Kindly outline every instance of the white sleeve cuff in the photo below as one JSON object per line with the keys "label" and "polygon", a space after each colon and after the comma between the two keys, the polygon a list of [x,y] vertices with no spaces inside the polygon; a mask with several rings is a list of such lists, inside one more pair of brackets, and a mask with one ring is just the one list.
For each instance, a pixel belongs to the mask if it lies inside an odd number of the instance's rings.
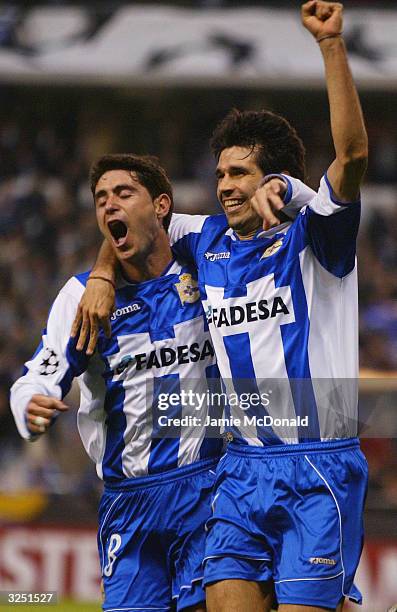
{"label": "white sleeve cuff", "polygon": [[269,174],[264,177],[263,184],[264,184],[273,178],[280,178],[286,183],[287,187],[286,193],[284,195],[283,200],[285,204],[284,208],[282,210],[283,213],[292,219],[295,219],[302,207],[307,205],[316,196],[316,192],[306,185],[300,180],[285,174]]}

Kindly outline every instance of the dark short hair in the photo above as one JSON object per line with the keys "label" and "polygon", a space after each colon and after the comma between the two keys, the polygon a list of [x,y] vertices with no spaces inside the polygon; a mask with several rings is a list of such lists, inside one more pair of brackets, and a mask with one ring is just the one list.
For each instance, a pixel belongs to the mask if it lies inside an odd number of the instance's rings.
{"label": "dark short hair", "polygon": [[170,223],[173,207],[173,195],[171,183],[165,171],[159,162],[157,157],[145,155],[123,154],[108,154],[99,158],[92,164],[89,174],[89,179],[91,191],[94,197],[97,183],[103,174],[112,170],[126,170],[135,173],[140,184],[146,188],[153,200],[164,193],[170,197],[171,203],[170,209],[168,213],[163,219],[163,227],[167,231]]}
{"label": "dark short hair", "polygon": [[285,118],[272,112],[264,110],[258,111],[241,111],[233,108],[216,127],[211,140],[211,149],[217,160],[225,148],[236,146],[252,148],[257,150],[256,159],[257,164],[264,174],[275,173],[287,171],[294,177],[304,180],[305,176],[305,148],[296,131]]}

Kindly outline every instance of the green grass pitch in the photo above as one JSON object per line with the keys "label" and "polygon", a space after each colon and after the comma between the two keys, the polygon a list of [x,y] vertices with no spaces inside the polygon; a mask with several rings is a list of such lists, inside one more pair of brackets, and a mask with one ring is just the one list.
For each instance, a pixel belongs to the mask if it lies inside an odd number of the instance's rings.
{"label": "green grass pitch", "polygon": [[[58,603],[53,605],[49,604],[42,605],[44,604],[15,605],[11,606],[7,612],[11,612],[11,609],[17,612],[68,612],[101,612],[102,608],[99,602],[97,604],[67,600],[63,600]],[[2,610],[1,605],[0,610]]]}

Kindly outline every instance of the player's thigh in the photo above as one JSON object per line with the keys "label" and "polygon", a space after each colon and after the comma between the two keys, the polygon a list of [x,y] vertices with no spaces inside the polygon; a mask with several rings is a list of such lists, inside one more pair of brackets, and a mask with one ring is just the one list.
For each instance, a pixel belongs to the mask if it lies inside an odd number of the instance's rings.
{"label": "player's thigh", "polygon": [[101,499],[99,517],[98,548],[101,565],[104,594],[103,611],[121,609],[128,607],[140,609],[151,608],[161,608],[166,609],[172,604],[171,577],[168,566],[166,548],[160,537],[164,530],[155,531],[155,520],[160,511],[162,494],[160,487],[152,487],[146,490],[115,492],[106,490]]}
{"label": "player's thigh", "polygon": [[284,505],[284,525],[283,538],[279,547],[275,547],[274,577],[276,588],[276,595],[282,610],[337,610],[344,594],[360,602],[361,596],[354,584],[354,577],[360,557],[362,544],[362,516],[366,485],[366,463],[355,441],[346,440],[329,444],[327,452],[306,451],[290,458],[296,462],[296,473]]}
{"label": "player's thigh", "polygon": [[187,611],[197,612],[205,610],[205,592],[203,584],[203,562],[205,551],[206,532],[205,527],[211,513],[211,501],[215,472],[207,469],[195,474],[193,479],[190,475],[184,479],[174,483],[170,492],[173,499],[179,502],[175,505],[172,520],[177,533],[172,545],[171,561],[172,587],[172,596],[178,612]]}
{"label": "player's thigh", "polygon": [[309,606],[293,604],[281,604],[278,608],[278,612],[329,612],[342,612],[344,603],[344,598],[336,608],[329,608],[314,606]]}
{"label": "player's thigh", "polygon": [[271,581],[261,583],[244,580],[224,580],[208,585],[206,589],[206,594],[207,608],[208,612],[242,612],[270,612],[272,606],[274,590],[273,585]]}

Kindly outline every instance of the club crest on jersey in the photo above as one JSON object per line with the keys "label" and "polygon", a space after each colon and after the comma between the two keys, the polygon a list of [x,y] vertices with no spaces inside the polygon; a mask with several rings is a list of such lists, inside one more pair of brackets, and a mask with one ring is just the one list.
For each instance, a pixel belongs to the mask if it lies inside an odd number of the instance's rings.
{"label": "club crest on jersey", "polygon": [[275,242],[269,247],[265,250],[261,258],[261,259],[266,258],[271,256],[278,251],[281,247],[283,243],[283,239],[280,239]]}
{"label": "club crest on jersey", "polygon": [[187,303],[193,303],[199,300],[199,289],[196,280],[192,278],[191,274],[187,273],[179,275],[179,283],[175,283],[176,288],[177,290],[182,304]]}

